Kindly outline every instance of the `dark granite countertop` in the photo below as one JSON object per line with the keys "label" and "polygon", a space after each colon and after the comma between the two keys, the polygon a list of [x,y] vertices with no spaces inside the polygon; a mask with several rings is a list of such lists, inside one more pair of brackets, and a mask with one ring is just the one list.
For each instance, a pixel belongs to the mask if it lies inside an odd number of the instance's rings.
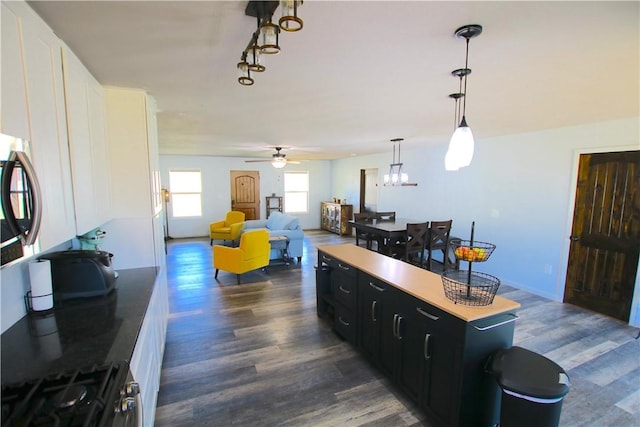
{"label": "dark granite countertop", "polygon": [[130,360],[154,286],[158,269],[153,267],[120,270],[115,290],[106,296],[65,301],[61,304],[57,304],[48,315],[33,313],[24,317],[1,335],[1,380],[3,385],[41,377],[45,375],[113,361]]}

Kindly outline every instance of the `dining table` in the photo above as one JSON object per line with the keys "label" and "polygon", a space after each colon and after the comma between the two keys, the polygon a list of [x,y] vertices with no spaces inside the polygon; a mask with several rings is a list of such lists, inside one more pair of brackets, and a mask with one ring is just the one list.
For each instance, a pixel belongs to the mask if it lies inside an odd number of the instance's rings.
{"label": "dining table", "polygon": [[[378,220],[374,219],[360,220],[350,220],[349,224],[356,229],[356,233],[367,233],[371,239],[377,241],[377,252],[390,256],[392,247],[396,242],[406,240],[407,224],[428,222],[424,220],[417,220],[405,218],[397,218],[394,220]],[[457,264],[452,253],[448,254],[448,262],[453,265]],[[450,236],[449,241],[456,239],[460,240],[458,237]]]}
{"label": "dining table", "polygon": [[377,251],[388,255],[390,246],[396,242],[406,239],[407,224],[425,222],[425,221],[416,220],[401,218],[397,218],[394,220],[380,220],[372,219],[361,221],[350,220],[349,224],[356,229],[356,232],[367,233],[374,240],[378,242],[378,246]]}

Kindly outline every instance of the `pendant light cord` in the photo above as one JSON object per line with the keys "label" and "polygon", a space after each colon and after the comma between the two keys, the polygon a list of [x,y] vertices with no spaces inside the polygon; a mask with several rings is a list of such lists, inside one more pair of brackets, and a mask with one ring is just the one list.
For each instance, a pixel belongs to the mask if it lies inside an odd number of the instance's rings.
{"label": "pendant light cord", "polygon": [[[464,117],[466,113],[466,109],[467,87],[467,78],[468,72],[466,72],[464,76],[464,92],[463,107],[462,112],[463,110],[462,116]],[[465,66],[465,70],[468,70],[468,66],[469,46],[469,37],[465,37],[466,39],[466,49]]]}

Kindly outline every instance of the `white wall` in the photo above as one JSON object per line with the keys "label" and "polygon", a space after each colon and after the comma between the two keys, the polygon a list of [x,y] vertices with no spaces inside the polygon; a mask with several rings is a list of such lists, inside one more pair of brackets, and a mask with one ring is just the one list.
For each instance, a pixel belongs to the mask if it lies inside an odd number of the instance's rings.
{"label": "white wall", "polygon": [[230,183],[230,170],[245,170],[258,171],[260,175],[261,218],[265,218],[265,202],[264,197],[273,193],[283,196],[284,190],[283,176],[285,171],[308,171],[310,176],[310,187],[309,214],[296,214],[303,229],[320,229],[320,202],[331,198],[331,170],[329,161],[307,161],[297,165],[288,165],[283,169],[275,169],[269,162],[259,163],[246,163],[244,158],[215,157],[207,156],[192,156],[160,155],[160,161],[161,178],[163,188],[168,188],[169,182],[169,170],[200,170],[202,174],[203,213],[202,217],[194,218],[173,218],[169,206],[169,235],[174,238],[181,237],[209,236],[209,223],[223,218],[231,206]]}
{"label": "white wall", "polygon": [[[578,156],[580,152],[629,150],[640,149],[640,119],[633,118],[580,126],[493,138],[476,139],[475,153],[472,165],[455,172],[445,172],[443,162],[448,142],[444,140],[441,145],[410,150],[403,147],[402,160],[409,174],[410,181],[419,183],[417,187],[378,187],[378,211],[395,210],[399,217],[428,220],[453,219],[453,235],[469,240],[472,221],[475,221],[475,240],[493,242],[497,247],[489,262],[473,264],[474,270],[487,272],[514,286],[559,301],[563,298],[565,277],[574,202]],[[332,163],[333,194],[343,194],[351,200],[357,200],[359,192],[359,169],[378,167],[381,180],[391,160],[391,151],[384,154],[338,160]],[[637,278],[630,323],[640,325],[638,305],[640,287]]]}

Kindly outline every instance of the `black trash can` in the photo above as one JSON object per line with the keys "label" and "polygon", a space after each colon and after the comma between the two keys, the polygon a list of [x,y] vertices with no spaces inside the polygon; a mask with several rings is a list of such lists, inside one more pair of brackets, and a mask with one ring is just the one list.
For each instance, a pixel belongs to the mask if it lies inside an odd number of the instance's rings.
{"label": "black trash can", "polygon": [[511,348],[499,350],[489,359],[488,368],[489,373],[495,376],[498,383],[502,390],[502,400],[500,414],[500,427],[558,427],[563,399],[569,390],[569,379],[565,371],[557,364],[544,356],[523,348],[515,346]]}

